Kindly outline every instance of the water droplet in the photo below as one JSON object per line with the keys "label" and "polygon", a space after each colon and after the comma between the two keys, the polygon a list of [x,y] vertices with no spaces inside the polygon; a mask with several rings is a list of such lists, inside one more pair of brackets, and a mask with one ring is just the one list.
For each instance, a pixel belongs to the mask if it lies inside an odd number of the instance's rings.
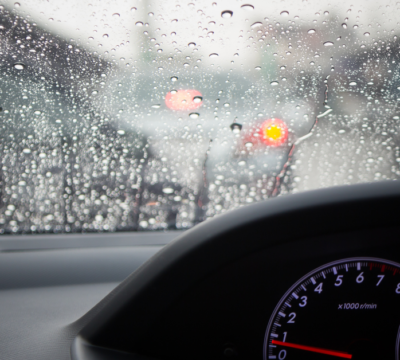
{"label": "water droplet", "polygon": [[178,21],[178,19],[175,19],[171,20],[171,23],[177,23]]}
{"label": "water droplet", "polygon": [[24,150],[23,148],[23,153],[27,154],[31,153],[31,150],[29,148],[25,148]]}
{"label": "water droplet", "polygon": [[252,142],[249,142],[245,143],[246,148],[251,149],[249,148],[253,147],[253,143]]}
{"label": "water droplet", "polygon": [[170,187],[166,187],[165,189],[164,187],[162,191],[166,194],[172,194],[174,191],[174,189]]}
{"label": "water droplet", "polygon": [[135,25],[140,27],[143,26],[143,22],[139,21],[138,20],[135,24]]}
{"label": "water droplet", "polygon": [[344,29],[347,29],[347,24],[345,23],[343,23],[342,26]]}
{"label": "water droplet", "polygon": [[283,11],[279,14],[282,16],[288,16],[289,14],[289,12],[287,11]]}
{"label": "water droplet", "polygon": [[41,113],[41,111],[37,110],[35,111],[34,112],[35,115],[40,115]]}
{"label": "water droplet", "polygon": [[156,109],[160,108],[160,104],[155,104],[151,106],[153,107],[151,108],[156,108]]}
{"label": "water droplet", "polygon": [[170,93],[172,94],[176,94],[177,92],[177,90],[171,90]]}
{"label": "water droplet", "polygon": [[259,66],[255,67],[255,70],[261,70],[261,68],[262,67]]}
{"label": "water droplet", "polygon": [[153,12],[149,12],[148,15],[150,17],[154,16],[154,13]]}
{"label": "water droplet", "polygon": [[242,124],[236,122],[236,118],[235,120],[230,126],[231,129],[234,134],[239,134],[242,129]]}
{"label": "water droplet", "polygon": [[20,8],[21,4],[17,2],[16,3],[15,1],[14,6],[18,8],[19,6]]}
{"label": "water droplet", "polygon": [[329,41],[325,42],[322,44],[325,46],[332,46],[335,44],[333,42]]}
{"label": "water droplet", "polygon": [[112,16],[117,18],[121,16],[120,15],[119,13],[114,13]]}
{"label": "water droplet", "polygon": [[341,129],[337,132],[340,134],[344,134],[346,131],[343,129]]}
{"label": "water droplet", "polygon": [[316,33],[316,30],[314,29],[310,29],[309,31],[308,29],[308,34],[312,34]]}
{"label": "water droplet", "polygon": [[365,32],[364,35],[364,36],[369,37],[370,35],[370,33],[369,32]]}
{"label": "water droplet", "polygon": [[358,28],[358,25],[354,25],[353,28],[356,29]]}
{"label": "water droplet", "polygon": [[199,113],[191,113],[190,112],[189,117],[193,119],[197,119],[199,117]]}
{"label": "water droplet", "polygon": [[25,67],[25,65],[21,63],[16,63],[15,65],[14,63],[14,68],[18,70],[23,70]]}
{"label": "water droplet", "polygon": [[19,181],[18,184],[20,186],[26,186],[26,182],[24,181]]}
{"label": "water droplet", "polygon": [[193,98],[193,102],[195,103],[199,103],[203,101],[203,98],[200,96],[196,96]]}
{"label": "water droplet", "polygon": [[190,66],[189,63],[184,63],[183,66],[185,67],[189,67]]}
{"label": "water droplet", "polygon": [[242,160],[243,161],[239,161],[238,164],[240,166],[245,166],[246,165],[246,161]]}
{"label": "water droplet", "polygon": [[329,13],[330,12],[326,11],[324,13],[325,16],[329,15]]}
{"label": "water droplet", "polygon": [[311,60],[310,65],[315,65],[315,63],[316,62],[312,61]]}
{"label": "water droplet", "polygon": [[348,84],[351,86],[355,86],[358,84],[354,81],[353,81]]}
{"label": "water droplet", "polygon": [[123,130],[119,130],[116,132],[120,135],[124,135],[125,133],[125,131]]}
{"label": "water droplet", "polygon": [[110,36],[107,34],[103,34],[102,38],[103,37],[104,38],[108,38]]}
{"label": "water droplet", "polygon": [[224,103],[224,107],[230,107],[230,103]]}
{"label": "water droplet", "polygon": [[129,10],[132,12],[136,11],[138,9],[135,7],[133,7]]}
{"label": "water droplet", "polygon": [[190,48],[194,48],[196,45],[196,43],[192,42],[188,44],[189,49]]}
{"label": "water droplet", "polygon": [[173,82],[174,82],[178,81],[178,77],[174,76],[169,79]]}
{"label": "water droplet", "polygon": [[224,10],[226,11],[221,12],[221,17],[224,18],[231,18],[233,16],[233,12],[229,10]]}
{"label": "water droplet", "polygon": [[285,70],[286,68],[286,66],[281,66],[280,68],[281,70]]}
{"label": "water droplet", "polygon": [[220,56],[216,53],[213,53],[209,55],[210,58],[214,58]]}
{"label": "water droplet", "polygon": [[251,27],[253,29],[260,27],[263,25],[261,22],[256,22],[252,24]]}
{"label": "water droplet", "polygon": [[250,4],[245,4],[241,6],[242,9],[247,11],[251,11],[254,10],[254,6]]}
{"label": "water droplet", "polygon": [[273,81],[269,84],[272,86],[277,86],[279,83],[280,82],[274,81]]}

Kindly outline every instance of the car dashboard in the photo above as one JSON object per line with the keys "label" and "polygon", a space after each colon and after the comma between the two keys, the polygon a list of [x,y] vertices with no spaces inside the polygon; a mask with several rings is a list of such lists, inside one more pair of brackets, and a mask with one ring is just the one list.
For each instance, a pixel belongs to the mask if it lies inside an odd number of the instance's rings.
{"label": "car dashboard", "polygon": [[335,358],[366,359],[380,357],[398,359],[399,340],[400,262],[398,221],[395,209],[400,197],[400,189],[396,182],[332,189],[296,195],[249,206],[204,223],[189,231],[140,234],[61,236],[58,241],[43,236],[11,239],[3,236],[0,267],[5,275],[0,281],[0,298],[4,309],[1,313],[0,339],[3,359],[187,359],[323,359]]}

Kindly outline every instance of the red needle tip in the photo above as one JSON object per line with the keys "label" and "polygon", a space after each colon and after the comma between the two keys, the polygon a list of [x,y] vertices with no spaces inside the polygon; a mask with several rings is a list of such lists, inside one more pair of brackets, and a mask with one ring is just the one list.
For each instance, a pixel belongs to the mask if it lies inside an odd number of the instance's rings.
{"label": "red needle tip", "polygon": [[277,345],[308,351],[324,354],[343,358],[350,359],[352,358],[352,355],[344,352],[337,351],[325,349],[314,347],[297,344],[278,341],[276,340],[272,340],[271,344]]}

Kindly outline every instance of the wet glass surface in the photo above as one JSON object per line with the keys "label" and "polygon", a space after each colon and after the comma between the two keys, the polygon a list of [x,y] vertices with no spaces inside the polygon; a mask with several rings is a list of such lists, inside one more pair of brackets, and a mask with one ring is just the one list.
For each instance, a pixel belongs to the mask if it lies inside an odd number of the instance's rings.
{"label": "wet glass surface", "polygon": [[200,2],[192,1],[67,1],[3,1],[0,11],[0,233],[119,231],[185,229],[216,215],[261,200],[317,188],[399,178],[400,144],[398,130],[400,119],[398,100],[400,91],[399,38],[400,3],[363,1],[323,4],[318,1],[300,2],[230,1]]}

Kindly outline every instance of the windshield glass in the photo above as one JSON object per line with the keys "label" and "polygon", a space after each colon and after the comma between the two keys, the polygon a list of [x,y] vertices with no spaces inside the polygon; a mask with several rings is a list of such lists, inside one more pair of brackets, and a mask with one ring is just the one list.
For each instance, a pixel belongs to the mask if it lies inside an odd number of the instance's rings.
{"label": "windshield glass", "polygon": [[185,229],[223,212],[269,198],[317,188],[400,178],[399,119],[398,99],[400,88],[398,2],[358,1],[353,2],[289,1],[180,1],[146,0],[126,1],[73,0],[67,1],[22,0],[3,2],[0,8],[0,125],[0,233],[74,232]]}

